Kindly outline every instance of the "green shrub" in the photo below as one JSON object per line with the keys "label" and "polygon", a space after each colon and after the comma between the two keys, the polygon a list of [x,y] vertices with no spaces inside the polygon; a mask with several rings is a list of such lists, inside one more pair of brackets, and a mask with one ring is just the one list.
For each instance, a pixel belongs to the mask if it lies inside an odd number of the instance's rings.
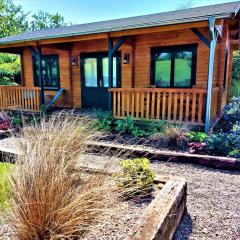
{"label": "green shrub", "polygon": [[115,129],[118,132],[122,134],[128,133],[131,134],[135,127],[135,124],[131,116],[127,116],[126,119],[122,120],[117,120],[117,125]]}
{"label": "green shrub", "polygon": [[116,175],[116,179],[119,186],[124,192],[124,196],[131,198],[137,195],[143,195],[150,192],[151,191],[154,183],[155,175],[153,171],[150,166],[150,161],[146,158],[136,158],[138,159],[128,160],[124,160],[120,162],[121,169]]}
{"label": "green shrub", "polygon": [[93,128],[97,130],[102,131],[108,132],[112,130],[113,128],[114,122],[114,118],[112,114],[108,113],[97,112],[96,115],[97,113],[97,120],[93,122]]}
{"label": "green shrub", "polygon": [[224,115],[225,116],[223,116],[227,124],[234,124],[238,122],[240,122],[240,97],[234,97],[231,101],[226,108]]}
{"label": "green shrub", "polygon": [[208,135],[202,132],[197,132],[191,131],[187,133],[186,132],[186,137],[190,140],[194,142],[203,142],[208,136]]}
{"label": "green shrub", "polygon": [[240,158],[240,123],[236,123],[229,132],[212,134],[206,140],[206,149],[208,153],[213,154],[224,156],[229,156],[233,157]]}

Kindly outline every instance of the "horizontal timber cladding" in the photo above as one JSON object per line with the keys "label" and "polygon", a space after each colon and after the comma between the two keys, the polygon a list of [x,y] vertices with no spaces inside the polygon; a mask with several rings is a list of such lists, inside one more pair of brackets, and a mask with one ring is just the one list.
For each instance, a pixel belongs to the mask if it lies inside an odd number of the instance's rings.
{"label": "horizontal timber cladding", "polygon": [[[139,88],[150,87],[150,59],[151,61],[150,48],[155,47],[180,45],[193,44],[197,44],[197,55],[196,78],[196,83],[194,88],[207,88],[208,68],[209,48],[189,29],[186,30],[166,31],[156,33],[140,34],[133,36],[128,36],[127,39],[119,49],[123,53],[129,53],[129,64],[123,64],[123,60],[121,67],[121,87],[126,88],[130,88],[135,87]],[[58,49],[58,45],[51,44],[51,48],[43,47],[42,50],[43,54],[59,54],[60,78],[60,87],[65,89],[65,92],[57,102],[57,105],[67,107],[81,107],[81,90],[80,57],[81,53],[96,52],[106,52],[108,49],[108,40],[106,39],[98,39],[75,42],[70,44],[66,43],[60,45],[65,47]],[[219,87],[221,92],[221,87],[223,74],[222,70],[222,56],[225,46],[225,40],[223,39],[224,43],[218,43],[216,48],[214,74],[213,87]],[[25,86],[34,86],[33,76],[31,52],[25,47],[23,55],[24,83]],[[199,28],[200,32],[209,38],[208,29],[207,27]],[[71,56],[77,57],[79,63],[75,66],[71,66]],[[216,105],[218,101],[222,101],[222,95],[214,98]],[[56,92],[52,91],[47,93],[53,96]],[[114,39],[115,43],[119,38]]]}

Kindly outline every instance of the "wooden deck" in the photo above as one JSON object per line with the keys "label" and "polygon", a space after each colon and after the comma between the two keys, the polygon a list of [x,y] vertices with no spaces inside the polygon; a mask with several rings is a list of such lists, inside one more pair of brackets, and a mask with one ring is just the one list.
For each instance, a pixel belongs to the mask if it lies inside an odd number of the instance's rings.
{"label": "wooden deck", "polygon": [[39,111],[40,107],[39,100],[39,93],[40,89],[37,87],[32,87],[12,86],[0,86],[0,110],[18,110],[31,112],[35,112]]}
{"label": "wooden deck", "polygon": [[[117,118],[124,118],[129,115],[136,119],[150,119],[157,120],[162,119],[177,123],[189,123],[199,125],[204,125],[204,115],[205,107],[206,89],[195,88],[187,89],[151,88],[113,88],[108,90],[113,93],[113,115]],[[214,117],[216,114],[216,107],[214,107],[214,103],[217,97],[218,88],[213,89],[213,96],[214,100],[212,105],[213,115]]]}

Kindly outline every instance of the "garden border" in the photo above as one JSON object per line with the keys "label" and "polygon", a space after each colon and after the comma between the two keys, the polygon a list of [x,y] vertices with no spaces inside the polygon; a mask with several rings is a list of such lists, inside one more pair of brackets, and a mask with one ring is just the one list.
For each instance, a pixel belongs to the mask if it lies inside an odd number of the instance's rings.
{"label": "garden border", "polygon": [[203,155],[180,152],[160,150],[156,150],[151,148],[146,147],[134,146],[129,146],[118,144],[107,143],[101,142],[89,141],[88,143],[89,147],[89,151],[97,152],[101,152],[103,150],[109,150],[107,151],[103,151],[109,153],[114,154],[114,152],[120,152],[131,157],[146,157],[151,160],[155,160],[173,162],[186,163],[195,164],[208,167],[225,170],[234,170],[232,171],[240,170],[240,162],[235,158],[224,157],[218,156]]}
{"label": "garden border", "polygon": [[163,189],[162,188],[137,222],[125,240],[156,240],[158,239],[171,240],[177,228],[180,223],[185,211],[186,207],[187,185],[184,178],[177,178],[169,177],[164,179],[160,176],[156,176],[156,180],[160,183],[164,183]]}

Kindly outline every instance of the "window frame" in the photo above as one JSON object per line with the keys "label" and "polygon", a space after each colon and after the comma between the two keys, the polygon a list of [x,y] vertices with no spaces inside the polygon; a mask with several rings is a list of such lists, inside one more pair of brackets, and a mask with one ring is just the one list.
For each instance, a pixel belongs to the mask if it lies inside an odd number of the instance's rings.
{"label": "window frame", "polygon": [[[42,60],[43,58],[47,60],[48,59],[53,57],[56,58],[57,62],[57,85],[56,87],[50,86],[43,86],[44,90],[54,91],[58,91],[60,88],[60,76],[59,59],[59,55],[57,54],[50,54],[46,55],[43,55],[41,56]],[[34,86],[35,86],[39,87],[40,85],[38,81],[37,83],[37,71],[38,65],[37,67],[36,63],[34,55],[32,58],[33,62],[33,72],[34,82]]]}
{"label": "window frame", "polygon": [[[198,44],[189,44],[185,45],[176,45],[172,46],[154,47],[150,48],[151,59],[150,68],[150,84],[152,85],[156,85],[155,82],[155,66],[156,54],[160,52],[168,52],[172,54],[171,59],[170,83],[170,87],[166,87],[162,86],[163,87],[156,86],[156,88],[192,88],[194,84],[195,86],[196,81],[196,77],[197,59],[197,52]],[[179,86],[175,87],[174,84],[175,63],[175,59],[176,53],[182,51],[188,51],[192,52],[192,59],[191,78],[191,85],[189,86]]]}

